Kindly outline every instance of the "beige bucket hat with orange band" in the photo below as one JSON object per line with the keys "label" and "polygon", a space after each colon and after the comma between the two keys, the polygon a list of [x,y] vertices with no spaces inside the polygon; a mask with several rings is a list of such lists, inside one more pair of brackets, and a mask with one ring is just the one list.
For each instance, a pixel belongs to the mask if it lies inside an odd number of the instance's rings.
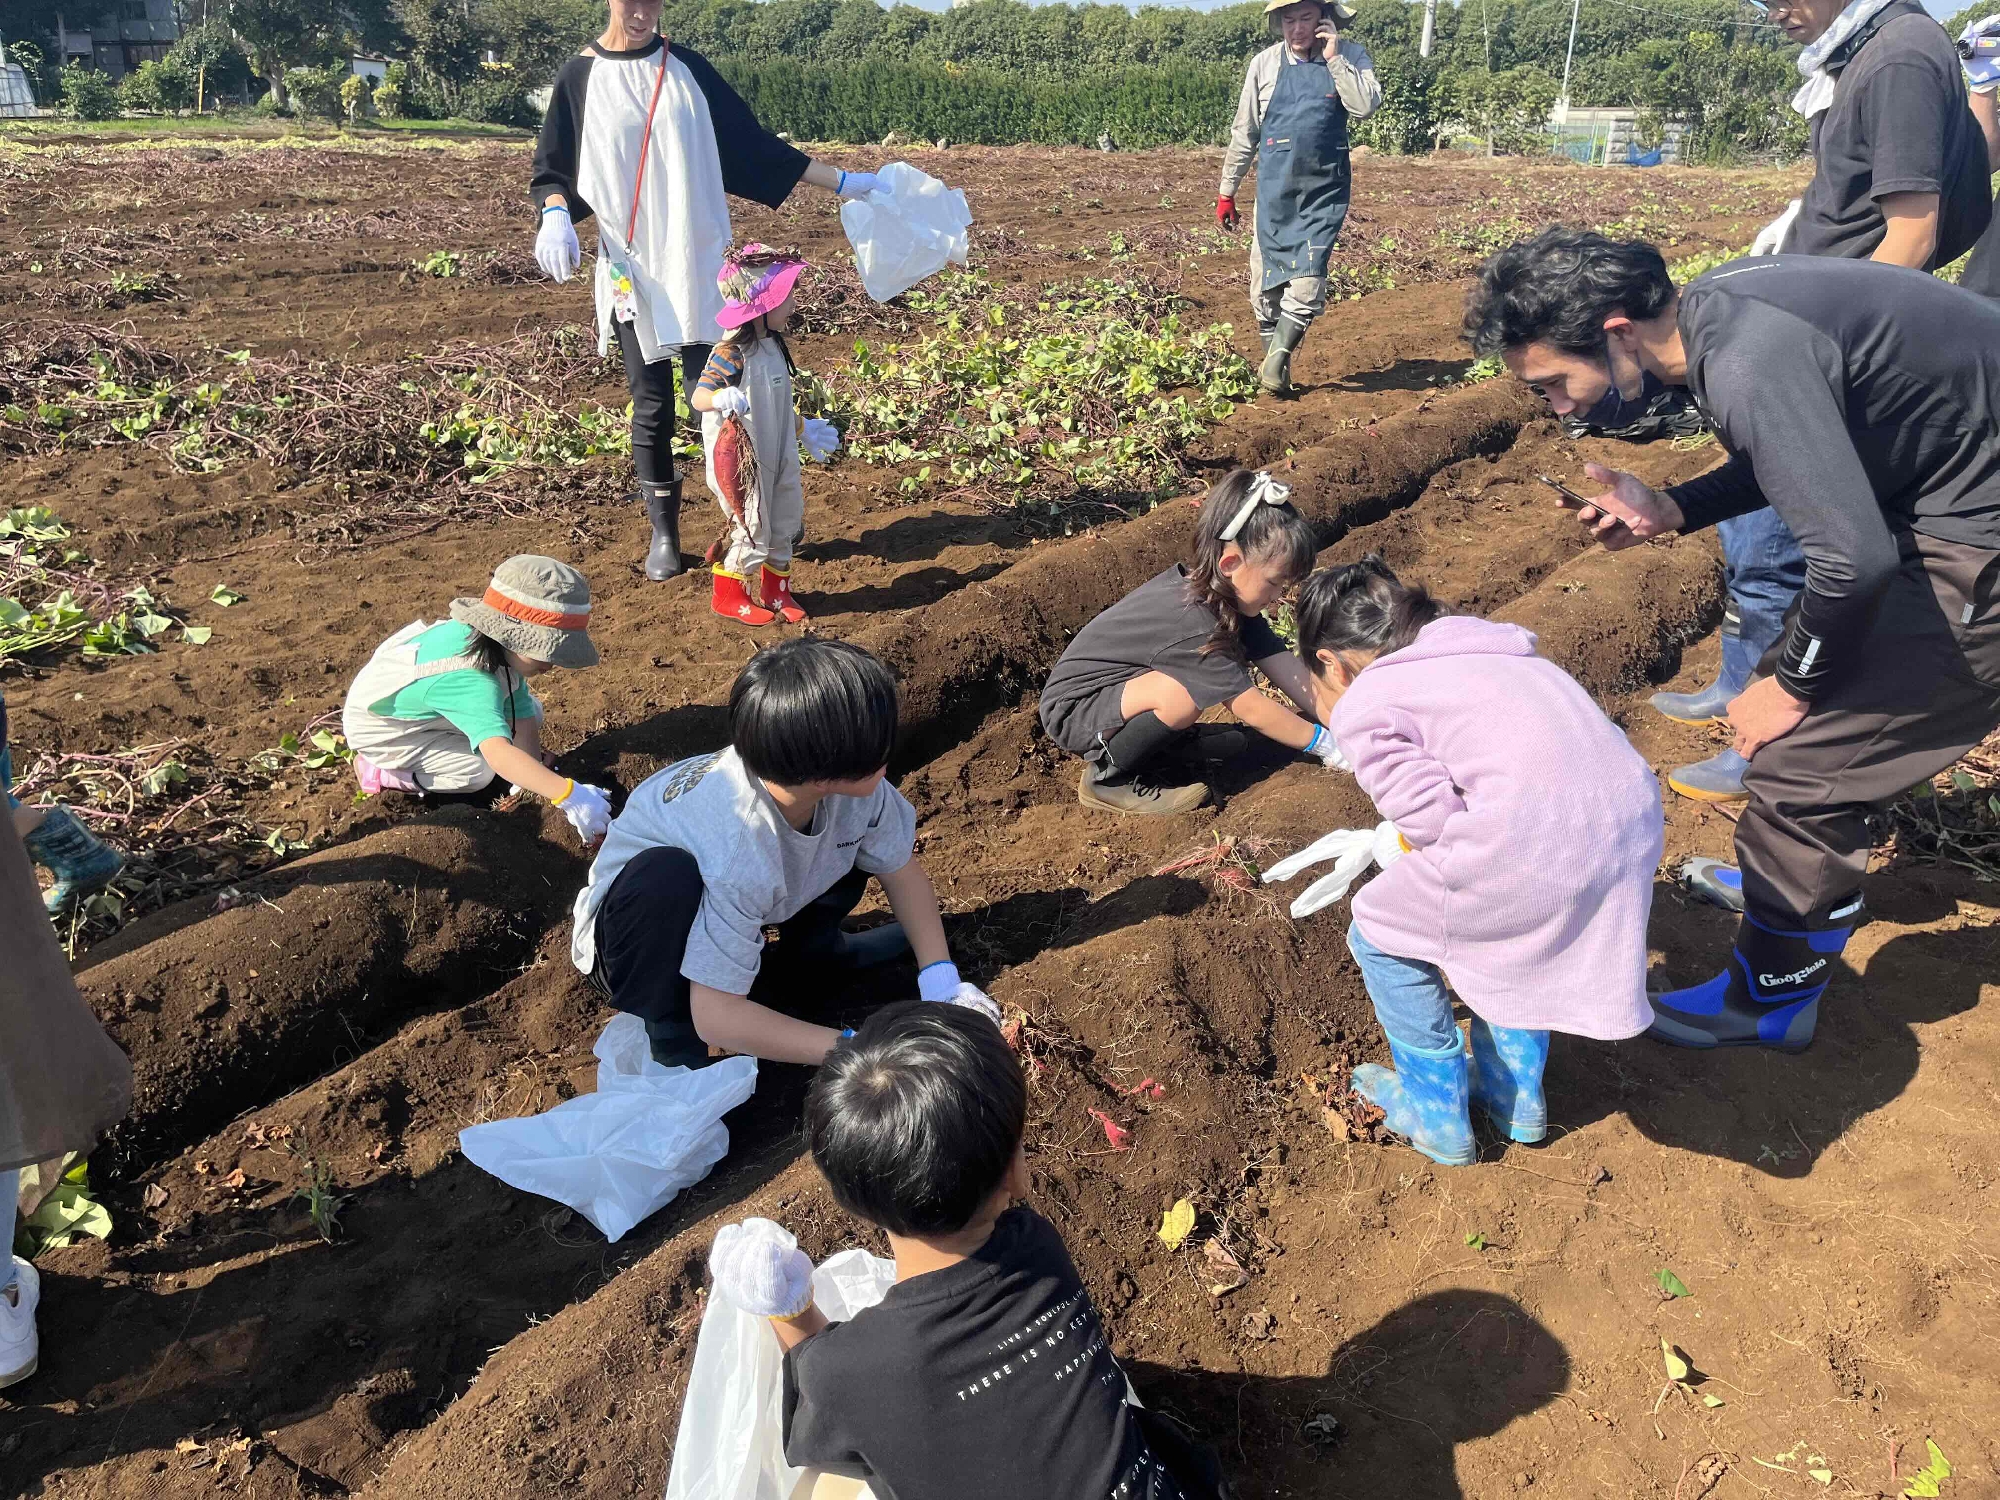
{"label": "beige bucket hat with orange band", "polygon": [[497,567],[482,599],[458,598],[450,606],[450,616],[524,657],[566,668],[582,668],[596,665],[601,657],[587,633],[592,604],[589,585],[582,572],[558,560],[540,555],[516,555]]}

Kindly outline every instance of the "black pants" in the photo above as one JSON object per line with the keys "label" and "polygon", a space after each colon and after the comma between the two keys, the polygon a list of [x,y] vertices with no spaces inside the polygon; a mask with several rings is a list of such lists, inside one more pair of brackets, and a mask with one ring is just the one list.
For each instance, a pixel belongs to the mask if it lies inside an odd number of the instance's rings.
{"label": "black pants", "polygon": [[[676,361],[670,356],[648,364],[631,324],[614,320],[632,402],[631,443],[637,477],[641,482],[668,483],[678,476],[671,453],[676,421]],[[689,399],[712,350],[711,344],[683,345],[678,362],[680,394]]]}
{"label": "black pants", "polygon": [[[654,1055],[667,1065],[704,1066],[712,1061],[692,1022],[690,983],[681,971],[687,940],[703,898],[703,882],[696,857],[678,847],[658,846],[641,851],[617,874],[597,913],[595,924],[597,962],[590,979],[616,1009],[641,1016],[658,1047]],[[809,975],[811,961],[839,945],[842,921],[864,896],[869,876],[855,869],[778,928],[776,941],[767,941],[762,965],[750,997],[768,1004],[767,994]]]}

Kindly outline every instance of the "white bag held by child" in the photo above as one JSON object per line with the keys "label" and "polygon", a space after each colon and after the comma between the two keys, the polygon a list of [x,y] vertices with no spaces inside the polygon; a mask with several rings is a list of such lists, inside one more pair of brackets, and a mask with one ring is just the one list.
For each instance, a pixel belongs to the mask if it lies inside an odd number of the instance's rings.
{"label": "white bag held by child", "polygon": [[[782,1350],[768,1320],[737,1308],[724,1297],[711,1295],[701,1322],[664,1500],[789,1500],[802,1472],[784,1463],[782,1428]],[[895,1280],[895,1263],[854,1248],[831,1256],[813,1273],[814,1302],[830,1321],[844,1321],[881,1300]],[[863,1486],[860,1500],[871,1500],[872,1492]]]}
{"label": "white bag held by child", "polygon": [[1336,830],[1264,871],[1263,883],[1278,883],[1291,879],[1309,867],[1328,860],[1336,861],[1333,871],[1314,882],[1291,903],[1290,914],[1297,920],[1344,898],[1351,887],[1372,865],[1385,868],[1409,848],[1391,822],[1385,821],[1373,829]]}
{"label": "white bag held by child", "polygon": [[758,1076],[755,1058],[731,1056],[702,1069],[663,1066],[652,1059],[641,1018],[621,1013],[608,1023],[593,1049],[599,1059],[598,1092],[566,1101],[541,1115],[494,1121],[465,1128],[458,1139],[466,1159],[510,1185],[568,1204],[614,1242],[681,1192],[704,1178],[728,1151],[729,1136],[721,1117],[751,1096]]}
{"label": "white bag held by child", "polygon": [[946,189],[943,183],[902,161],[883,166],[877,174],[885,187],[842,204],[840,220],[853,249],[860,279],[870,298],[884,304],[951,264],[967,265],[971,216],[963,191]]}

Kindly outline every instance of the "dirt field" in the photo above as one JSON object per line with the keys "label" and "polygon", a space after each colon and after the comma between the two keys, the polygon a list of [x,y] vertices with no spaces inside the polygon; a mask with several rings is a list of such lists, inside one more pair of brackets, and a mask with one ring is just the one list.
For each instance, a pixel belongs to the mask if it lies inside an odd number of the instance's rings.
{"label": "dirt field", "polygon": [[[1037,515],[960,493],[901,498],[903,472],[846,461],[811,471],[798,589],[818,628],[882,652],[905,684],[898,764],[961,965],[1007,1007],[1034,1076],[1029,1144],[1039,1207],[1063,1228],[1138,1390],[1207,1430],[1247,1496],[1898,1495],[1934,1437],[1957,1470],[1946,1496],[2000,1495],[1990,1132],[1982,1114],[2000,1095],[1996,890],[1962,869],[1887,850],[1809,1054],[1712,1056],[1560,1038],[1551,1058],[1546,1146],[1488,1145],[1475,1168],[1440,1170],[1410,1151],[1335,1138],[1311,1087],[1385,1051],[1333,909],[1294,924],[1277,892],[1238,889],[1224,867],[1156,873],[1222,840],[1261,860],[1373,815],[1350,779],[1268,755],[1224,777],[1221,807],[1164,823],[1089,816],[1033,716],[1034,690],[1070,632],[1185,548],[1190,509]],[[108,835],[148,849],[124,922],[81,931],[79,984],[136,1063],[134,1114],[93,1161],[118,1224],[112,1239],[44,1255],[43,1371],[0,1401],[0,1473],[7,1493],[96,1497],[654,1495],[664,1484],[714,1227],[752,1212],[781,1218],[816,1255],[855,1242],[795,1138],[805,1071],[768,1065],[715,1175],[613,1247],[567,1210],[503,1187],[458,1156],[462,1125],[543,1108],[592,1085],[590,1045],[607,1016],[567,961],[568,904],[585,867],[560,818],[534,807],[410,816],[353,800],[350,776],[271,749],[325,720],[373,644],[418,613],[433,618],[511,551],[556,552],[591,576],[603,666],[541,680],[565,772],[624,785],[721,740],[726,686],[761,636],[712,618],[699,580],[646,584],[627,464],[607,458],[482,490],[439,476],[372,488],[296,446],[190,473],[161,443],[31,444],[0,453],[8,506],[50,506],[109,586],[140,584],[212,639],[95,663],[66,650],[3,676],[17,761],[86,803]],[[1651,717],[1644,693],[1713,674],[1720,579],[1706,540],[1587,554],[1533,478],[1599,457],[1663,481],[1705,468],[1716,450],[1569,442],[1511,382],[1463,383],[1459,276],[1523,228],[1567,218],[1675,241],[1671,256],[1742,244],[1793,188],[1786,176],[1363,161],[1341,255],[1343,292],[1295,366],[1303,400],[1246,405],[1194,446],[1184,492],[1240,462],[1282,467],[1336,562],[1373,549],[1463,607],[1528,624],[1664,768],[1704,753],[1710,735]],[[1,153],[0,348],[101,325],[156,359],[238,351],[322,372],[328,425],[371,369],[453,370],[454,348],[529,342],[588,318],[587,288],[528,280],[525,145],[88,144]],[[978,268],[1009,289],[1140,267],[1251,350],[1242,247],[1209,228],[1216,154],[954,150],[909,155],[970,195]],[[865,309],[831,276],[795,352],[824,374],[869,340],[923,333],[936,313]],[[1661,985],[1712,973],[1732,927],[1661,879],[1654,928]],[[825,266],[843,245],[831,201],[808,191],[782,212],[739,211],[738,234],[799,244]],[[1728,818],[1669,797],[1669,858],[1728,850]],[[339,1244],[323,1244],[294,1198],[312,1159],[347,1198]],[[616,375],[571,356],[545,363],[556,399],[624,402]],[[186,782],[124,793],[79,757],[156,746],[112,768],[128,779],[173,748]],[[1201,1210],[1196,1240],[1176,1254],[1154,1236],[1162,1209],[1185,1195]],[[717,527],[697,480],[685,517],[692,550]],[[885,997],[879,982],[825,998],[847,1018]],[[1242,1264],[1245,1283],[1219,1295],[1208,1243]],[[1667,1381],[1662,1337],[1694,1363],[1685,1388]],[[461,275],[411,271],[438,250],[458,252]],[[1096,1111],[1131,1133],[1114,1151]]]}

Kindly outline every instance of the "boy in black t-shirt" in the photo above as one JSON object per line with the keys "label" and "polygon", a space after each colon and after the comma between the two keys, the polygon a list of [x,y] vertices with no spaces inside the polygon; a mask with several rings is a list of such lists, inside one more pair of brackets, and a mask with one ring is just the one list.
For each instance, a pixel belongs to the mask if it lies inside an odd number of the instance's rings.
{"label": "boy in black t-shirt", "polygon": [[882,1302],[843,1324],[830,1324],[812,1301],[810,1261],[768,1220],[724,1227],[709,1259],[715,1294],[769,1318],[786,1352],[783,1408],[786,1458],[794,1466],[866,1480],[878,1500],[1008,1500],[1046,1496],[1077,1500],[1205,1500],[1227,1494],[1211,1457],[1168,1422],[1136,1405],[1092,1304],[1054,1226],[1027,1207],[1009,1206],[1030,1191],[1022,1144],[1027,1094],[1018,1061],[990,1020],[955,1008],[911,1003],[884,1008],[830,1054],[807,1094],[806,1123],[814,1157],[840,1205],[888,1232],[898,1276]]}

